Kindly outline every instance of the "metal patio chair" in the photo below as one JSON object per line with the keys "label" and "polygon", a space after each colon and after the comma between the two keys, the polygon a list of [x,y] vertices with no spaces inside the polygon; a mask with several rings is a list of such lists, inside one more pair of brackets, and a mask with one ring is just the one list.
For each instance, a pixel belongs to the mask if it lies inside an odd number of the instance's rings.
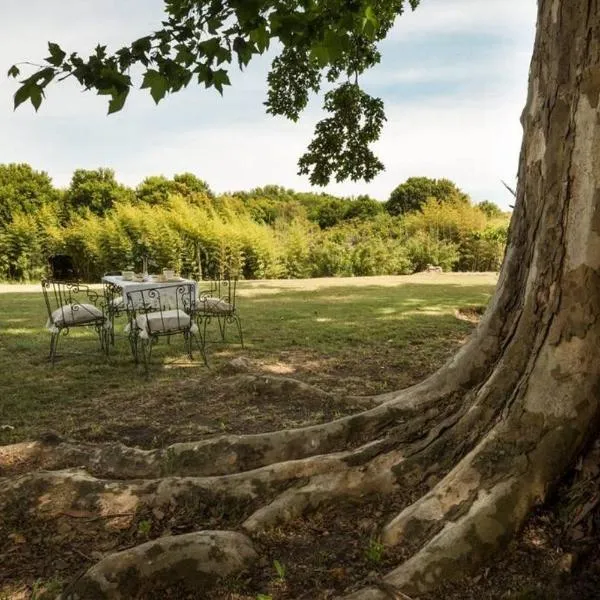
{"label": "metal patio chair", "polygon": [[197,326],[192,317],[195,310],[195,286],[189,282],[170,286],[163,286],[131,291],[126,293],[126,307],[129,323],[129,338],[131,349],[135,361],[138,365],[141,357],[147,374],[153,347],[161,336],[169,338],[179,333],[183,335],[186,349],[189,357],[193,359],[193,344],[195,339],[205,364],[208,365],[204,349],[204,345]]}
{"label": "metal patio chair", "polygon": [[106,354],[108,350],[109,322],[106,314],[102,295],[91,289],[86,285],[74,282],[44,278],[41,282],[43,293],[48,315],[46,326],[50,331],[51,335],[49,359],[54,365],[60,336],[68,334],[70,330],[75,328],[90,327],[95,330],[99,340],[101,349]]}
{"label": "metal patio chair", "polygon": [[244,347],[244,343],[242,326],[236,303],[237,277],[230,277],[228,273],[218,275],[210,281],[210,286],[208,290],[200,292],[194,315],[199,328],[202,327],[202,338],[206,343],[207,337],[207,328],[214,320],[218,324],[221,341],[226,342],[226,329],[228,324],[235,324],[242,348]]}

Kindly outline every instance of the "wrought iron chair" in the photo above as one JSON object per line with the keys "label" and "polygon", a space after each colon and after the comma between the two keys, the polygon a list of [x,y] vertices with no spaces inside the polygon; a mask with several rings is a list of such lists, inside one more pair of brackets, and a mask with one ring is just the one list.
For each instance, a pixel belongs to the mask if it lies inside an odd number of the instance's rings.
{"label": "wrought iron chair", "polygon": [[[115,318],[119,317],[126,313],[126,309],[125,302],[122,291],[119,287],[108,282],[104,282],[103,286],[108,319],[110,322],[110,342],[114,347],[114,326]],[[104,273],[104,276],[122,276],[122,271],[111,271]]]}
{"label": "wrought iron chair", "polygon": [[205,364],[208,366],[203,343],[197,326],[192,317],[195,309],[195,286],[189,282],[170,286],[164,286],[127,292],[126,297],[126,308],[129,321],[129,340],[133,356],[137,365],[140,361],[140,353],[144,364],[144,368],[147,374],[153,346],[161,336],[169,337],[179,333],[183,334],[185,344],[189,357],[193,358],[192,348],[195,337]]}
{"label": "wrought iron chair", "polygon": [[102,295],[81,283],[43,278],[41,283],[48,314],[46,326],[50,331],[51,335],[49,359],[54,365],[58,344],[61,334],[66,335],[71,329],[79,327],[94,327],[98,336],[101,348],[104,353],[108,353],[108,339],[109,323],[105,311]]}
{"label": "wrought iron chair", "polygon": [[206,343],[207,337],[207,329],[213,320],[217,321],[222,342],[226,342],[226,328],[228,324],[236,324],[241,346],[244,347],[243,332],[241,322],[236,303],[237,277],[230,277],[228,273],[210,280],[210,289],[200,292],[194,315],[199,328],[202,326],[202,338]]}

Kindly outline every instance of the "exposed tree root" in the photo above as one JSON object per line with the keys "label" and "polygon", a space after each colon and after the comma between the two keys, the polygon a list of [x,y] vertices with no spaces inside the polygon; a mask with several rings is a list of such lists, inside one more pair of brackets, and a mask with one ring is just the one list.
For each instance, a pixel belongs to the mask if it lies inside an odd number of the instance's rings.
{"label": "exposed tree root", "polygon": [[163,586],[183,580],[205,591],[209,590],[216,581],[245,569],[258,558],[250,538],[239,533],[226,531],[200,531],[184,535],[163,537],[111,555],[100,561],[69,586],[60,596],[61,600],[103,600],[108,599],[127,600],[139,594],[141,589],[149,589],[153,583]]}
{"label": "exposed tree root", "polygon": [[[20,443],[0,448],[0,475],[18,471],[21,464],[29,470],[34,467],[52,470],[79,467],[96,476],[115,479],[154,478],[168,475],[195,476],[222,475],[250,470],[271,464],[335,452],[376,439],[392,427],[405,423],[411,431],[420,435],[439,419],[440,414],[461,403],[461,395],[448,394],[444,386],[430,381],[399,393],[383,395],[381,404],[369,410],[326,423],[302,428],[249,435],[226,435],[195,442],[177,443],[163,449],[143,450],[117,443],[101,444],[72,443],[53,437],[35,442]],[[444,399],[450,405],[444,407]]]}
{"label": "exposed tree root", "polygon": [[[414,487],[416,472],[422,480],[436,470],[443,473],[449,465],[441,459],[436,445],[461,444],[455,437],[464,421],[470,422],[473,414],[452,404],[445,417],[440,411],[434,411],[438,419],[426,434],[413,439],[411,430],[400,423],[388,429],[388,434],[353,449],[270,464],[256,469],[222,475],[188,477],[164,476],[151,479],[115,480],[98,479],[83,470],[40,471],[0,479],[0,507],[20,496],[29,498],[36,517],[47,519],[78,510],[105,518],[105,528],[112,528],[143,507],[177,507],[181,499],[208,495],[228,503],[252,500],[256,502],[241,527],[251,535],[282,524],[340,499],[372,493],[391,494],[408,483]],[[516,417],[501,421],[449,472],[427,493],[389,522],[382,530],[382,542],[389,546],[415,539],[423,541],[422,549],[384,578],[385,590],[380,586],[361,590],[348,597],[354,600],[372,600],[389,598],[389,589],[396,587],[409,594],[423,592],[454,573],[463,573],[479,564],[501,543],[508,539],[522,523],[532,506],[544,497],[548,486],[556,475],[556,461],[565,463],[583,441],[574,422],[572,435],[566,437],[559,429],[565,421],[518,412]],[[176,576],[182,576],[174,538],[159,538],[155,543],[170,556],[163,567]],[[95,585],[122,558],[115,554],[92,569],[80,585]],[[147,547],[143,545],[126,555],[126,564],[139,571],[139,577],[146,578],[143,563]],[[119,598],[114,579],[106,579],[101,597]],[[209,565],[192,570],[193,577],[213,568]],[[202,545],[195,563],[200,564],[205,549]],[[550,445],[557,446],[553,452],[547,451]],[[535,401],[526,401],[529,407],[535,406]]]}

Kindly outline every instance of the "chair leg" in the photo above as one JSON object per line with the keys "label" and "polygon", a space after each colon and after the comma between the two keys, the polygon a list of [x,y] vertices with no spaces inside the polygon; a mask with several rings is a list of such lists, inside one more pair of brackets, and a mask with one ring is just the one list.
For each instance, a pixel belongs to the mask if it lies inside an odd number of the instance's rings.
{"label": "chair leg", "polygon": [[108,335],[106,336],[112,346],[114,346],[114,319],[115,315],[113,311],[109,310],[107,314],[107,319],[110,324],[110,328],[108,330]]}
{"label": "chair leg", "polygon": [[107,354],[107,340],[106,329],[103,323],[102,325],[96,325],[96,332],[99,339],[101,352],[104,354]]}
{"label": "chair leg", "polygon": [[129,341],[132,354],[135,364],[139,364],[138,341],[138,336],[134,333],[130,333],[128,337],[129,337]]}
{"label": "chair leg", "polygon": [[59,332],[54,332],[51,334],[50,347],[49,359],[52,366],[55,363],[56,351],[58,343],[58,339],[60,334],[60,330]]}
{"label": "chair leg", "polygon": [[220,332],[221,334],[221,339],[224,343],[225,339],[225,335],[226,317],[224,317],[218,316],[217,318]]}
{"label": "chair leg", "polygon": [[206,354],[204,345],[203,343],[199,343],[198,346],[204,363],[207,368],[210,368],[209,365]]}
{"label": "chair leg", "polygon": [[244,348],[243,332],[242,330],[241,321],[238,315],[234,313],[234,319],[238,330],[240,341],[242,348]]}
{"label": "chair leg", "polygon": [[[206,355],[205,348],[205,344],[203,336],[200,332],[200,325],[197,320],[196,324],[198,328],[198,334],[196,335],[190,332],[190,343],[192,342],[194,337],[198,338],[196,344],[202,356],[204,362],[207,367],[209,366]],[[204,323],[204,334],[206,330],[206,323]]]}
{"label": "chair leg", "polygon": [[[188,354],[188,356],[192,361],[193,359],[192,342],[192,335],[191,331],[188,330],[183,332],[184,338],[184,344]],[[170,336],[168,336],[168,339],[170,339]]]}
{"label": "chair leg", "polygon": [[149,363],[151,352],[152,340],[151,338],[147,340],[143,339],[140,341],[142,348],[142,353],[144,365],[144,370],[147,377],[149,374]]}
{"label": "chair leg", "polygon": [[[104,351],[106,356],[108,357],[110,352],[111,340],[113,339],[112,334],[112,326],[111,329],[103,328],[104,344]],[[112,342],[113,347],[114,346],[114,342]]]}
{"label": "chair leg", "polygon": [[110,342],[113,347],[114,347],[115,343],[115,332],[114,334],[115,328],[115,312],[111,313],[111,317],[110,338]]}
{"label": "chair leg", "polygon": [[206,341],[207,337],[206,338],[207,332],[208,318],[206,317],[204,318],[203,327],[202,342],[204,347],[206,345]]}

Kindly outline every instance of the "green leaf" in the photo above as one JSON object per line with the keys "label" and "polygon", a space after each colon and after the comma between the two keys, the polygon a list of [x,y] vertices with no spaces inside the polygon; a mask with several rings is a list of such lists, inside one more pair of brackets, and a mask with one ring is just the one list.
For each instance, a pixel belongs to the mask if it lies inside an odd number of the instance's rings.
{"label": "green leaf", "polygon": [[194,62],[195,56],[185,45],[178,46],[178,51],[175,60],[178,63],[182,63],[186,66],[190,66]]}
{"label": "green leaf", "polygon": [[14,96],[14,107],[15,109],[21,104],[29,99],[37,112],[41,104],[43,96],[43,88],[34,81],[26,80],[24,84],[18,89]]}
{"label": "green leaf", "polygon": [[317,44],[312,47],[310,53],[311,58],[315,59],[320,67],[325,67],[329,63],[330,57],[329,49],[325,46],[321,44]]}
{"label": "green leaf", "polygon": [[129,89],[123,91],[114,93],[110,101],[109,100],[108,114],[119,112],[123,107],[127,98],[129,91]]}
{"label": "green leaf", "polygon": [[14,110],[21,104],[27,100],[31,97],[31,93],[32,85],[30,82],[27,82],[21,86],[17,91],[14,96]]}
{"label": "green leaf", "polygon": [[138,39],[131,44],[131,48],[134,53],[140,53],[149,52],[151,49],[151,36],[147,36]]}
{"label": "green leaf", "polygon": [[56,72],[54,68],[50,67],[47,67],[35,73],[26,80],[36,85],[41,79],[42,81],[41,86],[44,87],[54,79]]}
{"label": "green leaf", "polygon": [[373,8],[371,5],[367,5],[364,14],[362,24],[362,28],[364,33],[370,38],[374,38],[376,34],[379,27],[379,21],[373,10]]}
{"label": "green leaf", "polygon": [[217,61],[217,65],[219,65],[223,63],[224,62],[230,63],[232,58],[232,56],[231,51],[226,48],[222,47],[220,47],[217,52],[216,55]]}
{"label": "green leaf", "polygon": [[253,48],[251,44],[241,37],[237,37],[233,43],[233,50],[237,53],[238,57],[238,62],[241,67],[246,66],[250,61],[252,57],[253,52]]}
{"label": "green leaf", "polygon": [[221,18],[217,17],[212,17],[207,20],[206,23],[208,31],[211,35],[216,35],[214,34],[218,33],[218,29],[222,24],[223,22]]}
{"label": "green leaf", "polygon": [[96,56],[98,59],[102,60],[106,57],[107,53],[106,52],[107,46],[98,44],[95,48]]}
{"label": "green leaf", "polygon": [[251,31],[249,35],[250,39],[256,44],[257,49],[260,54],[264,53],[269,47],[270,40],[269,33],[264,25]]}
{"label": "green leaf", "polygon": [[142,88],[150,88],[150,92],[153,99],[157,105],[165,95],[169,88],[169,80],[156,70],[148,70],[145,74],[143,79]]}
{"label": "green leaf", "polygon": [[327,62],[332,62],[341,57],[347,45],[347,39],[341,36],[344,35],[329,29],[325,32],[323,46],[327,52]]}
{"label": "green leaf", "polygon": [[223,95],[223,85],[231,85],[230,80],[226,71],[221,68],[213,73],[213,83],[214,87],[218,90],[221,95]]}
{"label": "green leaf", "polygon": [[285,578],[286,570],[285,568],[279,560],[274,560],[273,563],[275,569],[280,580],[283,581]]}
{"label": "green leaf", "polygon": [[7,74],[8,77],[12,77],[15,78],[19,76],[20,72],[19,68],[15,65],[14,65],[10,67]]}
{"label": "green leaf", "polygon": [[41,87],[36,84],[31,84],[30,98],[31,102],[37,112],[41,104],[42,100],[43,92]]}
{"label": "green leaf", "polygon": [[220,48],[220,41],[216,36],[198,44],[198,47],[201,53],[208,57],[212,59],[216,55]]}
{"label": "green leaf", "polygon": [[57,67],[61,66],[66,54],[57,43],[49,42],[48,47],[50,54],[45,60],[54,66]]}

